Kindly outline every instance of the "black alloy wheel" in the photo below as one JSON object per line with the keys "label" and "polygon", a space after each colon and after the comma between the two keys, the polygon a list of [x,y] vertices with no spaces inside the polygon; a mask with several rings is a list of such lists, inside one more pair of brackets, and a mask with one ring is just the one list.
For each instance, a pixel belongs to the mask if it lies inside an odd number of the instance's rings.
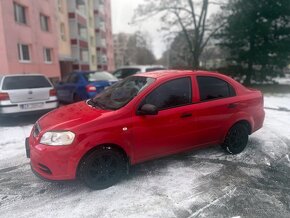
{"label": "black alloy wheel", "polygon": [[80,176],[82,180],[89,188],[97,190],[104,189],[109,187],[115,184],[125,175],[126,171],[126,166],[127,168],[126,161],[124,155],[119,152],[112,149],[102,148],[103,149],[98,149],[94,151],[83,160],[80,167]]}
{"label": "black alloy wheel", "polygon": [[242,152],[245,148],[247,146],[248,140],[248,130],[246,126],[242,123],[238,123],[231,127],[231,128],[228,132],[228,133],[222,146],[228,153],[233,154],[238,154]]}

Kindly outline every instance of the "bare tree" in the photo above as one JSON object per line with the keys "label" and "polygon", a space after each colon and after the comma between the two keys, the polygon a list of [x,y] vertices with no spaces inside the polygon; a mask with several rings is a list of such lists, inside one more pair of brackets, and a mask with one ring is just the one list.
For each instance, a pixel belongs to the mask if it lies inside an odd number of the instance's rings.
{"label": "bare tree", "polygon": [[[205,47],[210,39],[225,23],[220,21],[215,20],[215,26],[210,27],[209,15],[208,10],[210,4],[220,4],[220,1],[212,2],[208,0],[145,0],[146,2],[137,8],[133,20],[135,22],[139,22],[157,15],[159,15],[164,25],[168,30],[178,32],[182,31],[185,37],[186,42],[192,56],[192,67],[196,69],[200,68],[200,57]],[[190,31],[194,31],[192,35]]]}
{"label": "bare tree", "polygon": [[151,50],[151,46],[150,35],[146,33],[142,32],[137,32],[135,33],[129,37],[126,50],[125,53],[126,61],[127,59],[126,64],[130,65],[135,64],[142,65],[146,65],[155,64],[156,60],[155,56]]}

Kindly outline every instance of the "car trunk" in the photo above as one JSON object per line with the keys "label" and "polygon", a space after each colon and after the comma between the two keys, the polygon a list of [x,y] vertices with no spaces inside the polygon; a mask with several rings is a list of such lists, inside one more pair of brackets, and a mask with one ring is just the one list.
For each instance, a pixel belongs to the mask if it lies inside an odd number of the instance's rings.
{"label": "car trunk", "polygon": [[25,75],[27,76],[16,76],[6,77],[3,82],[2,90],[7,93],[8,93],[11,103],[19,103],[24,102],[41,101],[48,100],[49,98],[49,93],[50,91],[53,87],[52,86],[45,77],[41,76],[29,76]]}
{"label": "car trunk", "polygon": [[7,92],[12,103],[17,103],[35,101],[39,101],[48,100],[49,98],[49,90],[52,88],[37,88],[35,89],[28,89],[14,90],[10,90]]}

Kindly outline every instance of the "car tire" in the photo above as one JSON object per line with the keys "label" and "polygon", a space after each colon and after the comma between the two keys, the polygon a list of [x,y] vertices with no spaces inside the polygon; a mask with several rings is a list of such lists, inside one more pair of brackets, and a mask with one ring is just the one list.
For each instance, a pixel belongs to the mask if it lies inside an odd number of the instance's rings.
{"label": "car tire", "polygon": [[222,146],[228,153],[233,154],[238,154],[242,152],[245,148],[247,146],[249,134],[248,136],[248,130],[246,126],[242,123],[238,123],[233,126],[232,126],[228,132],[224,142],[222,145]]}
{"label": "car tire", "polygon": [[80,178],[86,186],[92,189],[97,190],[105,189],[117,183],[121,179],[123,178],[126,173],[127,165],[126,159],[123,154],[111,148],[102,148],[94,151],[87,156],[82,162],[79,169],[79,174]]}

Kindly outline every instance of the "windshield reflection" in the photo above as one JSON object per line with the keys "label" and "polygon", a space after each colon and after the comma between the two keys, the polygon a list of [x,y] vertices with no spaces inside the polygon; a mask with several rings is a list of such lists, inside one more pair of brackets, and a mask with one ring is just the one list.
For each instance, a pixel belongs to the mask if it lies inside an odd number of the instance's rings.
{"label": "windshield reflection", "polygon": [[106,90],[87,102],[89,105],[103,109],[105,109],[116,110],[121,108],[127,104],[136,96],[144,90],[151,84],[156,80],[154,78],[137,76],[133,76],[125,79],[115,84],[107,89]]}

